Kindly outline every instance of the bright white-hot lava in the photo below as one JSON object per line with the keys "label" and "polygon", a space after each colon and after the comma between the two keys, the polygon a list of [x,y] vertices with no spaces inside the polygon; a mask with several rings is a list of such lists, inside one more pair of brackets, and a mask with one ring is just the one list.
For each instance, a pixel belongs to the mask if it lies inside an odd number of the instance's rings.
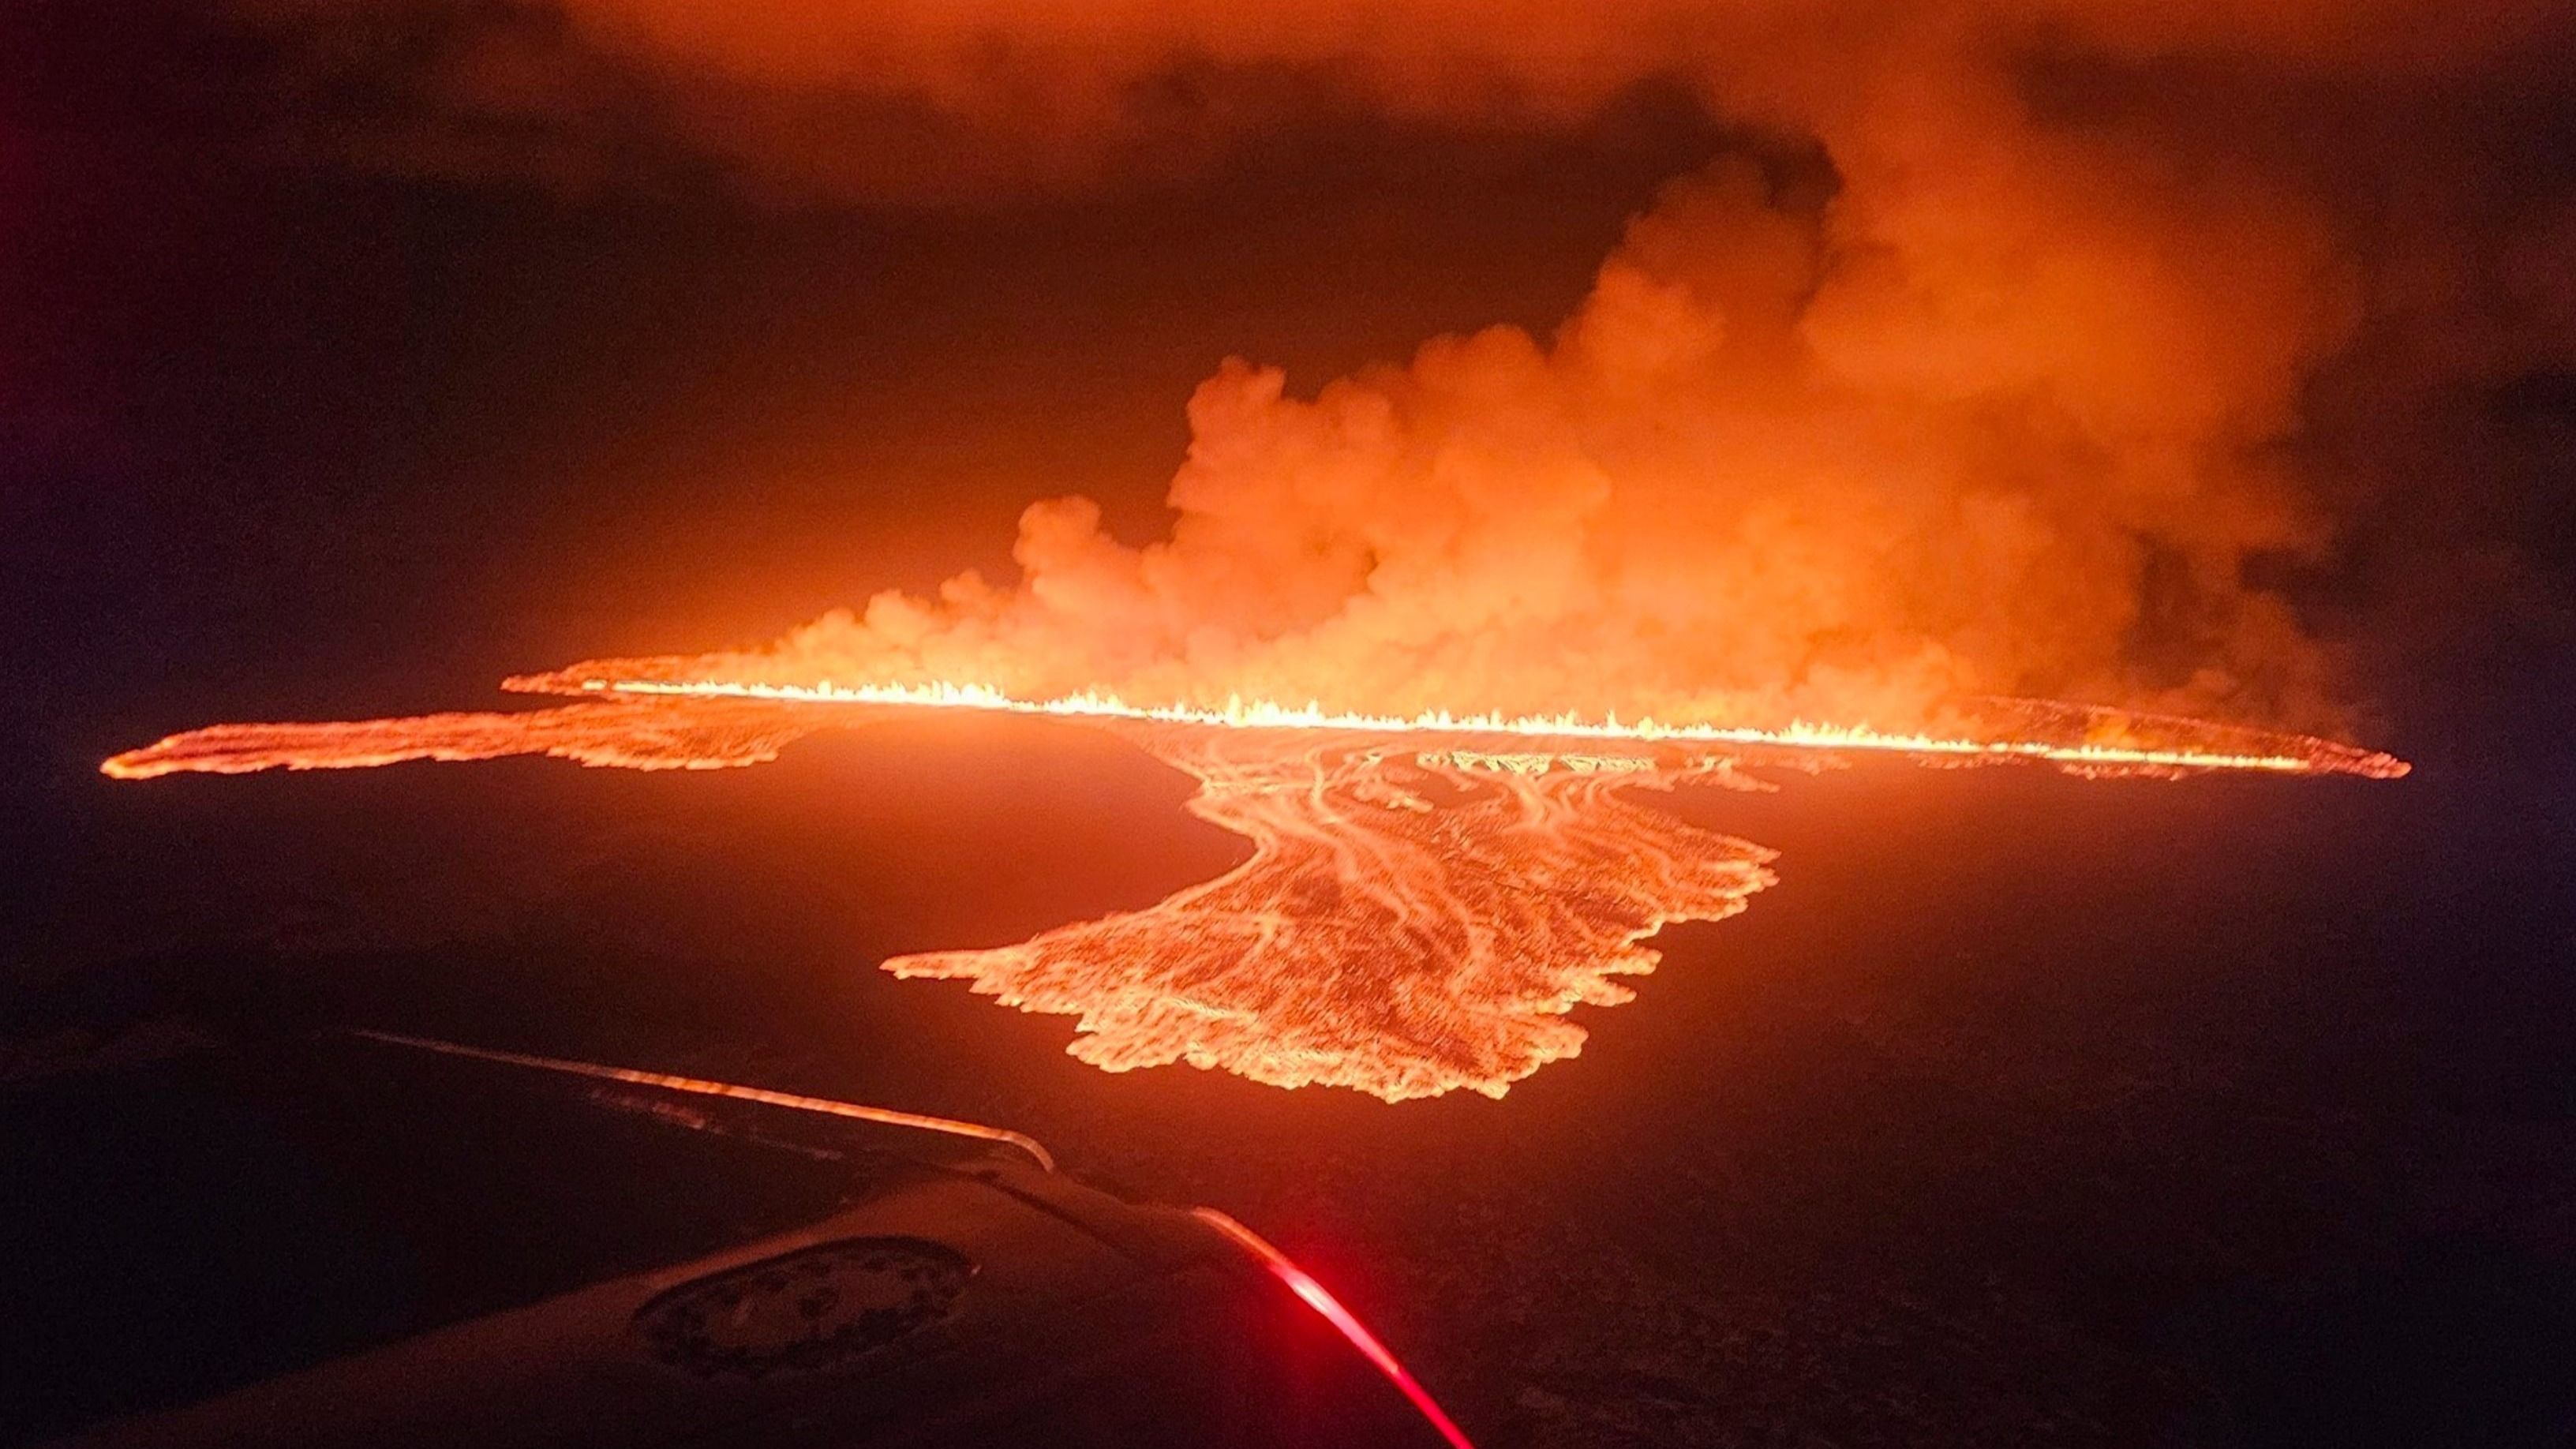
{"label": "bright white-hot lava", "polygon": [[2099,769],[2256,770],[2292,773],[2347,773],[2387,779],[2404,775],[2410,767],[2394,757],[2297,735],[2256,735],[2276,748],[2234,750],[2084,740],[1982,739],[1799,721],[1774,729],[1701,723],[1621,722],[1614,716],[1591,720],[1573,712],[1544,716],[1425,712],[1409,716],[1327,711],[1312,702],[1302,706],[1234,698],[1219,706],[1135,705],[1112,694],[1092,692],[1036,701],[1016,699],[988,686],[948,684],[780,684],[703,680],[587,679],[580,690],[644,695],[943,708],[1205,726],[1228,729],[1498,735],[1553,739],[1885,752],[1920,756],[2034,760]]}

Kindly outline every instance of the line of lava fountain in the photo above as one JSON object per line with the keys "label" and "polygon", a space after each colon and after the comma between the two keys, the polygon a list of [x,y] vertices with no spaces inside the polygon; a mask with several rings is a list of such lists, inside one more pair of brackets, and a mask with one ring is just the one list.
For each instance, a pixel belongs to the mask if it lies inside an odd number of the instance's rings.
{"label": "line of lava fountain", "polygon": [[[1794,750],[1865,751],[1972,759],[2024,759],[2101,770],[2219,770],[2349,774],[2381,779],[2401,778],[2411,767],[2402,759],[2307,736],[2264,735],[2272,754],[2115,743],[1973,738],[1795,721],[1779,729],[1585,718],[1569,713],[1550,716],[1454,715],[1444,710],[1405,716],[1326,711],[1313,702],[1301,707],[1230,697],[1222,707],[1134,705],[1111,693],[1087,692],[1044,700],[1022,700],[981,684],[779,684],[714,680],[589,679],[578,681],[581,691],[660,696],[764,700],[785,703],[941,708],[1222,728],[1326,731],[1380,735],[1392,733],[1493,734],[1537,738],[1744,746]],[[508,687],[557,691],[564,687],[545,675],[512,679]]]}

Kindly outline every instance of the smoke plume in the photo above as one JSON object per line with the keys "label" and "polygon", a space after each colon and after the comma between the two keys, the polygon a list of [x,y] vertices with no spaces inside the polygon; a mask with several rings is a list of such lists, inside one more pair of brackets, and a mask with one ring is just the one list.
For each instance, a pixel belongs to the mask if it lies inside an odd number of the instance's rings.
{"label": "smoke plume", "polygon": [[495,133],[577,170],[658,148],[710,159],[769,195],[920,200],[1125,184],[1216,164],[1235,140],[1320,110],[1513,129],[1554,125],[1645,79],[1678,79],[1749,140],[1664,189],[1557,329],[1450,336],[1307,393],[1257,361],[1229,361],[1196,390],[1166,538],[1122,542],[1081,497],[1036,501],[1020,520],[1014,581],[959,574],[929,598],[886,593],[757,652],[591,666],[590,670],[792,681],[971,681],[1034,697],[1098,687],[1157,702],[1255,696],[1369,710],[1613,711],[1667,718],[1922,720],[1959,696],[2036,695],[2328,730],[2341,724],[2336,657],[2307,631],[2279,581],[2331,561],[2351,516],[2387,507],[2393,484],[2365,460],[2379,399],[2414,398],[2576,358],[2565,163],[2504,180],[2550,146],[2531,126],[2460,98],[2546,79],[2567,18],[2548,3],[2292,2],[1552,5],[1508,0],[1171,0],[1150,4],[617,0],[400,10],[336,0],[263,0],[255,13],[299,42],[316,93],[408,37],[402,97],[369,143],[406,164],[470,164]]}

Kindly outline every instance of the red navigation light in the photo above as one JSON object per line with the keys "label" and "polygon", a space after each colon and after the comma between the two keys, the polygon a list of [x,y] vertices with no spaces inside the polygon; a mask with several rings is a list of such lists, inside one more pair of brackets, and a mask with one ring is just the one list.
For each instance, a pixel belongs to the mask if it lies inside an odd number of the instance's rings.
{"label": "red navigation light", "polygon": [[1269,1271],[1326,1320],[1394,1385],[1455,1449],[1475,1449],[1468,1437],[1371,1331],[1318,1282],[1273,1245],[1230,1216],[1211,1208],[1192,1208],[1193,1215],[1213,1227],[1257,1258]]}

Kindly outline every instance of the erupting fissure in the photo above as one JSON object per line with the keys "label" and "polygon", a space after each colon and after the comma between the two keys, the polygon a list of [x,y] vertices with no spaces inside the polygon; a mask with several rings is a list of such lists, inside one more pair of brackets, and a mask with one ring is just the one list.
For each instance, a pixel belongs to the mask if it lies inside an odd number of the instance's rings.
{"label": "erupting fissure", "polygon": [[[1231,697],[1223,706],[1136,706],[1108,693],[1090,692],[1037,701],[1017,699],[987,686],[950,684],[780,684],[710,680],[584,679],[576,686],[585,692],[966,709],[1078,718],[1160,722],[1234,729],[1276,729],[1374,734],[1392,733],[1493,734],[1540,738],[1885,752],[1922,756],[2033,760],[2099,769],[2254,770],[2294,773],[2346,773],[2378,778],[2402,777],[2410,766],[2394,757],[2304,736],[2264,734],[2278,748],[2233,750],[2090,740],[1982,739],[1799,721],[1774,729],[1701,723],[1665,724],[1649,718],[1623,724],[1615,715],[1590,720],[1571,711],[1550,716],[1429,711],[1409,716],[1327,711],[1313,701],[1301,707]],[[511,687],[558,688],[545,675],[511,680]],[[2125,719],[2110,711],[2097,711],[2096,719]],[[2209,731],[2218,727],[2173,721]]]}
{"label": "erupting fissure", "polygon": [[1652,799],[1684,783],[1767,790],[1744,766],[1833,764],[1854,751],[1890,753],[1938,764],[2039,761],[2079,774],[2181,775],[2209,769],[2395,778],[2404,762],[2319,739],[2025,701],[1986,701],[1983,716],[2017,733],[1950,736],[1807,724],[1774,729],[1581,717],[1385,716],[1233,700],[1222,707],[1138,706],[1098,692],[1032,702],[968,685],[833,685],[599,675],[578,670],[509,680],[512,689],[582,696],[555,708],[332,723],[221,725],[177,735],[104,762],[111,777],[353,767],[539,753],[624,769],[704,769],[762,763],[805,735],[926,708],[1044,715],[1114,732],[1200,782],[1190,812],[1252,843],[1241,866],[1144,909],[1054,928],[1013,946],[902,955],[882,963],[895,976],[959,978],[1008,1005],[1076,1018],[1072,1055],[1110,1072],[1183,1061],[1283,1087],[1337,1084],[1394,1101],[1466,1089],[1496,1096],[1546,1063],[1578,1054],[1586,1033],[1567,1013],[1631,999],[1616,977],[1653,970],[1660,953],[1643,943],[1668,923],[1725,919],[1771,881],[1770,850],[1684,822]]}

